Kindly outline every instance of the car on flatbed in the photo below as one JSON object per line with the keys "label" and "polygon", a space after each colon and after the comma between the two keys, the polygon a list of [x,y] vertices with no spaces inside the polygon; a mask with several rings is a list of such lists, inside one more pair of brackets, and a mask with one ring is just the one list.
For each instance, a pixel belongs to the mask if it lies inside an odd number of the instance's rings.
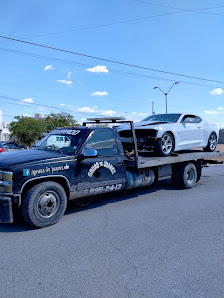
{"label": "car on flatbed", "polygon": [[[173,152],[174,152],[196,148],[203,148],[204,151],[211,152],[215,151],[219,135],[219,130],[217,125],[203,120],[201,117],[191,114],[171,113],[169,114],[155,114],[150,116],[139,122],[134,123],[134,127],[136,135],[139,150],[148,150],[146,151],[154,150],[155,153],[160,156],[168,156]],[[121,125],[117,129],[121,137],[127,137],[131,135],[130,127],[127,125]]]}
{"label": "car on flatbed", "polygon": [[[148,186],[157,180],[171,178],[174,183],[182,188],[192,188],[199,181],[203,164],[209,162],[204,159],[224,155],[222,152],[206,152],[200,151],[164,157],[147,156],[138,152],[137,144],[133,122],[121,120],[120,118],[102,119],[95,118],[79,127],[70,127],[54,129],[36,145],[32,149],[0,153],[0,223],[13,222],[13,205],[20,207],[23,216],[27,223],[37,228],[41,228],[57,223],[65,212],[68,200],[80,201],[80,199],[91,198],[96,195],[126,189],[130,189],[142,186]],[[132,139],[127,150],[115,128],[90,126],[94,124],[104,122],[113,124],[129,123],[132,133]]]}

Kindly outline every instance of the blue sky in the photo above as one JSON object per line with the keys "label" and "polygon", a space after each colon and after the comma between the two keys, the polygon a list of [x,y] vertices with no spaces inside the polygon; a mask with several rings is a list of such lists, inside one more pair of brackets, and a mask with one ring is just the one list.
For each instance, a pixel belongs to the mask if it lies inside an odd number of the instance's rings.
{"label": "blue sky", "polygon": [[159,89],[153,89],[156,85],[166,93],[174,82],[179,81],[179,85],[174,85],[168,96],[168,112],[182,112],[195,113],[224,127],[224,83],[215,83],[224,81],[223,71],[224,61],[223,37],[224,21],[224,4],[222,0],[185,1],[169,0],[141,0],[122,0],[106,1],[101,0],[33,1],[27,0],[13,1],[1,0],[0,5],[0,35],[83,54],[157,70],[210,80],[201,80],[138,68],[85,57],[21,43],[0,38],[0,108],[3,112],[3,120],[8,123],[17,115],[27,115],[32,116],[36,113],[46,114],[63,111],[69,112],[80,122],[88,117],[103,116],[120,116],[124,114],[128,119],[139,120],[151,114],[153,100],[156,113],[165,113],[165,97]]}

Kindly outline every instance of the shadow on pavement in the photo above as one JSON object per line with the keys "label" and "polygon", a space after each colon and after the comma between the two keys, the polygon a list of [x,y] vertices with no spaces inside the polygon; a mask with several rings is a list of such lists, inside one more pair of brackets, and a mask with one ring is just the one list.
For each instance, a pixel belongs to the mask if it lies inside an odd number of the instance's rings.
{"label": "shadow on pavement", "polygon": [[[148,187],[144,187],[136,188],[131,190],[115,192],[99,195],[94,196],[91,204],[87,206],[82,206],[75,203],[75,201],[69,201],[68,204],[67,209],[64,216],[71,214],[75,214],[75,213],[93,209],[98,208],[105,205],[118,202],[135,198],[142,195],[153,193],[159,190],[172,190],[177,189],[171,185],[170,180],[162,180],[164,181],[154,183],[154,184]],[[35,230],[35,229],[27,224],[20,213],[20,209],[14,208],[13,213],[14,222],[10,224],[0,224],[0,233],[6,233],[25,232]],[[79,203],[85,204],[85,198],[80,199]]]}

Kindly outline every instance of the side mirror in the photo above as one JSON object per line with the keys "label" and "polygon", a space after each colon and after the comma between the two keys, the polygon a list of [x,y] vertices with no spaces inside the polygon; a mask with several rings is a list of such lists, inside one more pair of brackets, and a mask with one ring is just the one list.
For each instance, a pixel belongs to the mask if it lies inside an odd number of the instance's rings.
{"label": "side mirror", "polygon": [[98,153],[97,154],[97,150],[89,148],[85,149],[84,152],[83,157],[86,158],[90,158],[97,157]]}

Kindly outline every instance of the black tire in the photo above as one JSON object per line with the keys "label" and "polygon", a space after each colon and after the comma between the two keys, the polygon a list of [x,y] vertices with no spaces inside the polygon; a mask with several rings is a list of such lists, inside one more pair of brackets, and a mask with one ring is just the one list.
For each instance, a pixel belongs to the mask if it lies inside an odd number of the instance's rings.
{"label": "black tire", "polygon": [[67,197],[64,188],[59,184],[55,182],[51,181],[47,181],[38,184],[30,188],[25,195],[22,204],[22,212],[23,216],[27,223],[37,228],[41,228],[52,225],[58,222],[62,216],[63,216],[67,206]]}
{"label": "black tire", "polygon": [[188,163],[180,166],[178,178],[178,184],[183,188],[187,189],[192,188],[194,187],[197,181],[197,170],[194,164],[192,163]]}
{"label": "black tire", "polygon": [[166,132],[167,133],[164,133],[162,137],[158,139],[155,145],[155,146],[154,150],[157,155],[165,157],[165,156],[169,156],[174,150],[174,139],[172,135],[170,133]]}
{"label": "black tire", "polygon": [[217,144],[217,136],[214,132],[210,134],[207,145],[205,148],[202,149],[207,152],[211,152],[215,151]]}

